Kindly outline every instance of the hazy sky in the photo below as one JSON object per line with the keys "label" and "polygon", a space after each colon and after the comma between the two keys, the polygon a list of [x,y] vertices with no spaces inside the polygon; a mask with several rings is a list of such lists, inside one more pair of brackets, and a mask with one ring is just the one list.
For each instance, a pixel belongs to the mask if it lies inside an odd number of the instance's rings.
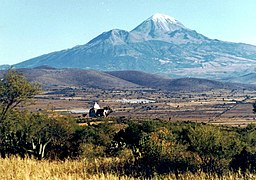
{"label": "hazy sky", "polygon": [[0,64],[13,64],[44,54],[73,47],[73,46],[85,44],[91,39],[105,31],[117,28],[130,31],[147,18],[156,13],[162,13],[174,17],[181,22],[187,27],[196,31],[210,38],[223,40],[227,41],[247,43],[256,45],[256,0],[102,0],[104,1],[96,0],[0,0]]}

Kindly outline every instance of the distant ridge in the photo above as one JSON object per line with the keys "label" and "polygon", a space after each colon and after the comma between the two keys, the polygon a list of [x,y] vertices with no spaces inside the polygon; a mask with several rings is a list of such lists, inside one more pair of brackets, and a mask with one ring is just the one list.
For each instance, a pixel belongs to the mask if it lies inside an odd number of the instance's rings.
{"label": "distant ridge", "polygon": [[[211,80],[194,78],[187,78],[173,79],[143,72],[139,71],[125,71],[103,72],[92,70],[70,69],[72,68],[64,69],[55,69],[47,67],[41,67],[39,68],[26,68],[18,69],[18,71],[25,75],[29,81],[34,82],[39,82],[45,89],[78,88],[88,88],[111,89],[120,89],[125,90],[143,88],[147,88],[172,92],[177,91],[181,92],[185,91],[189,91],[199,92],[220,89],[245,89],[256,90],[256,85],[249,85],[230,83],[225,83]],[[0,71],[0,75],[3,74],[4,71]]]}
{"label": "distant ridge", "polygon": [[44,65],[40,66],[34,67],[34,69],[44,69],[55,70],[56,68],[50,66]]}
{"label": "distant ridge", "polygon": [[132,88],[136,88],[140,87],[139,85],[123,80],[105,73],[93,70],[70,69],[55,69],[47,67],[46,68],[40,67],[41,68],[28,68],[18,69],[18,71],[22,73],[26,76],[29,81],[35,82],[39,82],[45,88],[61,88],[65,87],[84,88],[92,88],[109,89]]}
{"label": "distant ridge", "polygon": [[248,85],[244,84],[234,83],[221,82],[212,80],[196,78],[184,78],[172,79],[164,77],[154,75],[142,72],[136,71],[116,71],[112,72],[106,72],[114,76],[125,80],[145,87],[149,87],[155,89],[160,89],[168,91],[193,91],[197,92],[213,90],[220,89],[248,89],[252,90],[255,89],[256,91],[256,85]]}
{"label": "distant ridge", "polygon": [[5,70],[10,68],[12,66],[5,64],[7,65],[0,65],[0,70]]}
{"label": "distant ridge", "polygon": [[160,89],[164,87],[162,86],[166,86],[166,84],[170,82],[171,79],[167,77],[151,74],[140,71],[114,71],[110,72],[105,72],[111,75],[130,82],[146,87],[150,87],[156,89]]}

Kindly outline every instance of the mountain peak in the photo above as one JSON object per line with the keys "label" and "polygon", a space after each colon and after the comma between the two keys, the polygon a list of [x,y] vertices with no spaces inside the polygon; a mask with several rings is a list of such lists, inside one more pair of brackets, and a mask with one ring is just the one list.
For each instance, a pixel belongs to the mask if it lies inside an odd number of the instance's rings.
{"label": "mountain peak", "polygon": [[88,42],[88,44],[93,45],[100,43],[104,41],[106,42],[107,41],[114,44],[124,44],[124,40],[125,42],[129,34],[130,33],[124,30],[116,29],[112,29],[112,30],[105,32],[104,32],[95,38]]}
{"label": "mountain peak", "polygon": [[181,28],[185,28],[185,26],[180,22],[173,17],[166,15],[158,13],[156,13],[146,20],[146,22],[151,22],[151,24],[154,24],[155,28],[161,29],[164,32],[170,32],[177,29]]}
{"label": "mountain peak", "polygon": [[178,23],[178,21],[173,17],[166,15],[158,13],[157,13],[153,15],[149,18],[149,20],[158,21],[164,22],[169,21],[169,22]]}
{"label": "mountain peak", "polygon": [[158,13],[156,13],[144,21],[134,29],[131,31],[133,34],[137,34],[138,39],[148,40],[151,39],[162,39],[160,40],[167,38],[163,36],[168,36],[168,32],[169,33],[182,29],[187,29],[184,25],[174,18],[170,16]]}

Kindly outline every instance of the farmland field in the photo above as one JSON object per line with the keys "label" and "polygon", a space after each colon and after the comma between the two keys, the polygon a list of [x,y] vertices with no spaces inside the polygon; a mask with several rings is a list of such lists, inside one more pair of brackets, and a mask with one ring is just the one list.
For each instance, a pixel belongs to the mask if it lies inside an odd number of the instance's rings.
{"label": "farmland field", "polygon": [[86,118],[88,118],[88,112],[94,102],[98,102],[101,107],[109,106],[115,111],[108,117],[124,117],[130,119],[139,119],[143,120],[148,119],[154,119],[166,121],[186,121],[201,122],[224,125],[239,126],[244,126],[248,124],[256,122],[252,108],[252,104],[256,99],[256,92],[244,90],[218,90],[196,93],[198,92],[181,92],[177,93],[173,92],[160,91],[149,89],[125,90],[112,90],[90,89],[77,89],[67,88],[67,89],[47,91],[36,97],[36,101],[28,107],[33,111],[43,110],[52,111],[59,113],[70,113],[76,116],[83,114],[87,114]]}

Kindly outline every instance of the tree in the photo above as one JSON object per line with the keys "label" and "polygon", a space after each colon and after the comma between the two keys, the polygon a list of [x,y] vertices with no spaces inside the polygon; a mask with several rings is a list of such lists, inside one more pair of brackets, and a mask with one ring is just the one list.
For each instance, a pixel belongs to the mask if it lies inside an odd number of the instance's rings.
{"label": "tree", "polygon": [[9,111],[14,108],[18,106],[20,103],[25,102],[39,92],[39,85],[35,83],[31,83],[20,73],[14,70],[10,69],[4,75],[0,82],[0,123],[5,119],[8,112]]}
{"label": "tree", "polygon": [[253,105],[253,110],[255,114],[256,112],[256,102],[254,102]]}

